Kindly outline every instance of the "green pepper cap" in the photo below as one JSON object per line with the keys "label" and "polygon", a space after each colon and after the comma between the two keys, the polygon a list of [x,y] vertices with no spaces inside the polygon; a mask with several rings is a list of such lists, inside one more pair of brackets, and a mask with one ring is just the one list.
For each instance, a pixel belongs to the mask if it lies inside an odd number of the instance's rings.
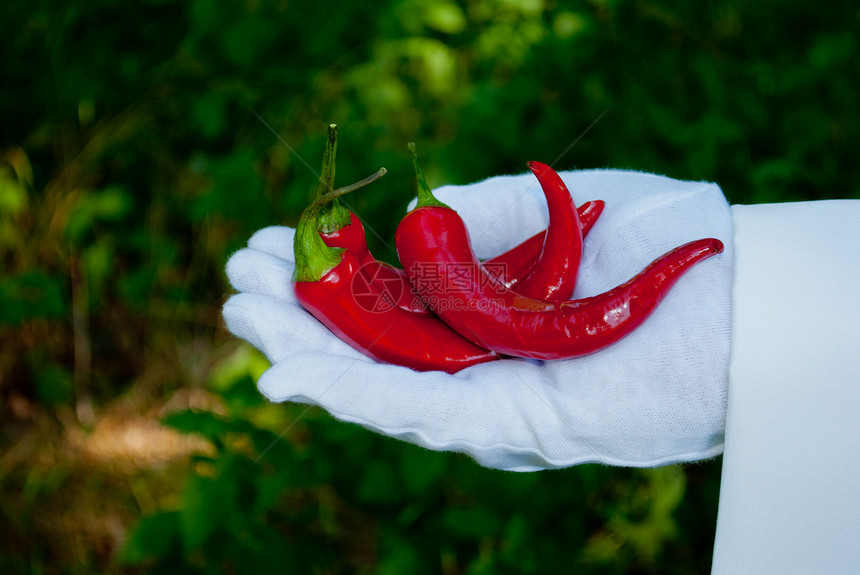
{"label": "green pepper cap", "polygon": [[417,179],[417,201],[416,208],[423,207],[439,207],[450,208],[434,196],[424,176],[422,171],[414,142],[409,142],[408,147]]}
{"label": "green pepper cap", "polygon": [[333,248],[326,245],[318,232],[320,209],[320,205],[314,203],[303,212],[298,222],[294,239],[295,270],[293,276],[293,282],[300,282],[317,281],[342,261],[343,248]]}
{"label": "green pepper cap", "polygon": [[303,211],[298,222],[294,239],[295,270],[293,276],[293,282],[317,281],[341,262],[344,249],[328,247],[321,237],[319,232],[330,233],[340,229],[351,222],[351,212],[337,199],[341,196],[356,190],[382,177],[386,172],[385,168],[381,168],[374,174],[360,181],[345,187],[333,190],[337,136],[336,125],[330,124],[316,199]]}

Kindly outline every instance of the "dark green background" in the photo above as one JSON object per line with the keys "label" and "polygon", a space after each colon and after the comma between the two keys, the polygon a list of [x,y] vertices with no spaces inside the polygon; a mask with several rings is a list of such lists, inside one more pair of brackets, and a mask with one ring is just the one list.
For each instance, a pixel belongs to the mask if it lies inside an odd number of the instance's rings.
{"label": "dark green background", "polygon": [[721,461],[651,470],[617,469],[591,465],[553,472],[514,474],[482,469],[464,456],[429,452],[335,421],[316,407],[265,404],[253,384],[267,362],[223,330],[219,311],[229,289],[222,269],[227,258],[255,229],[277,223],[294,224],[313,191],[328,123],[340,125],[338,184],[343,186],[385,166],[386,179],[350,197],[350,204],[378,235],[368,238],[376,253],[392,261],[391,234],[415,188],[405,143],[417,141],[430,184],[468,183],[497,174],[523,172],[527,160],[553,161],[558,169],[608,167],[646,170],[678,178],[717,181],[733,204],[860,197],[860,171],[857,167],[860,11],[854,2],[797,0],[760,2],[468,0],[417,1],[155,0],[30,1],[0,4],[0,474],[0,573],[255,573],[560,573],[706,573],[710,567]]}

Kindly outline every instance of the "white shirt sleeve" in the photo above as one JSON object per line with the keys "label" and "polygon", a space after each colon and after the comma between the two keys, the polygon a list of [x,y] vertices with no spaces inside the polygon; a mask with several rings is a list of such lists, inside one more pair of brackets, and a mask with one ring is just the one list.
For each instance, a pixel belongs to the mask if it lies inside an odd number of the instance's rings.
{"label": "white shirt sleeve", "polygon": [[794,573],[860,574],[860,201],[838,200],[745,206],[733,206],[735,274],[729,392],[720,501],[712,573],[716,575],[747,573],[784,575]]}

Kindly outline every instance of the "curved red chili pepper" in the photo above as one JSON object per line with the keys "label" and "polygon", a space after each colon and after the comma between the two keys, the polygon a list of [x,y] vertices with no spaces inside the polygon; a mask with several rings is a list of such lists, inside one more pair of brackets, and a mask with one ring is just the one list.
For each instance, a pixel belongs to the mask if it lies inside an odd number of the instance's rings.
{"label": "curved red chili pepper", "polygon": [[[364,226],[359,218],[354,213],[350,213],[350,224],[328,233],[319,232],[328,247],[338,247],[347,249],[357,256],[361,265],[361,270],[369,282],[381,282],[396,301],[398,306],[408,311],[421,314],[432,314],[427,305],[415,291],[403,270],[385,262],[375,259],[367,246]],[[488,273],[509,287],[515,285],[532,270],[543,249],[546,230],[543,230],[508,251],[483,262]],[[601,199],[584,203],[577,208],[583,237],[587,236],[606,204]]]}
{"label": "curved red chili pepper", "polygon": [[[579,261],[573,266],[564,252],[552,254],[552,249],[569,241],[567,236],[580,235],[564,231],[565,226],[581,227],[569,192],[555,172],[543,164],[535,163],[536,174],[547,198],[551,221],[548,230],[553,230],[548,242],[544,241],[546,231],[541,233],[541,244],[536,251],[529,246],[521,250],[519,246],[493,259],[489,265],[492,273],[509,278],[511,285],[519,284],[529,275],[526,295],[549,298],[554,294],[572,292]],[[336,198],[320,208],[320,233],[327,246],[349,249],[357,256],[368,282],[377,282],[386,294],[405,310],[424,315],[432,315],[427,305],[415,292],[403,270],[376,259],[369,250],[364,227],[359,218]],[[333,123],[328,129],[328,138],[317,196],[321,197],[332,190],[335,171],[334,167],[337,145],[337,128]],[[598,209],[582,209],[583,213],[593,213],[595,220],[602,209],[603,201]],[[555,175],[555,180],[541,174],[547,170]],[[570,219],[558,214],[574,211]]]}
{"label": "curved red chili pepper", "polygon": [[376,259],[372,254],[366,242],[365,230],[361,221],[354,213],[350,213],[350,224],[329,233],[319,232],[323,240],[330,247],[344,248],[356,255],[360,264],[360,272],[369,283],[375,283],[379,286],[383,286],[383,290],[391,297],[396,305],[406,311],[422,315],[433,315],[427,305],[414,291],[404,271],[390,264]]}
{"label": "curved red chili pepper", "polygon": [[[520,279],[525,277],[533,267],[543,248],[546,231],[545,229],[504,253],[483,261],[484,266],[488,273],[507,287],[512,288]],[[577,208],[578,215],[582,230],[582,238],[586,237],[604,209],[606,203],[602,200],[595,200],[584,203]]]}
{"label": "curved red chili pepper", "polygon": [[[358,303],[352,286],[361,266],[357,257],[351,251],[342,251],[340,262],[315,281],[295,281],[294,292],[299,303],[337,336],[355,349],[377,361],[405,366],[420,371],[442,371],[453,373],[474,365],[500,359],[499,355],[475,345],[455,332],[439,319],[432,316],[424,317],[393,306],[380,311]],[[362,294],[367,300],[385,297],[382,292],[375,290]],[[371,289],[377,284],[368,284]]]}
{"label": "curved red chili pepper", "polygon": [[[396,305],[385,305],[388,294],[380,288],[381,283],[364,281],[358,256],[347,249],[327,246],[318,230],[332,221],[333,215],[328,204],[346,189],[323,194],[301,214],[294,239],[295,270],[293,280],[293,289],[299,303],[337,336],[357,350],[378,361],[406,366],[421,371],[437,370],[454,373],[466,367],[500,359],[498,354],[479,347],[458,334],[432,314],[424,316],[406,311]],[[330,132],[321,180],[330,188],[329,176],[333,174],[333,156],[335,135]],[[356,289],[357,284],[361,289],[359,294]]]}
{"label": "curved red chili pepper", "polygon": [[536,176],[544,192],[548,206],[549,220],[541,253],[531,271],[514,286],[515,291],[525,296],[548,301],[562,301],[570,299],[577,280],[582,251],[582,232],[575,204],[568,189],[557,173],[545,164],[533,161],[528,163],[528,167]]}
{"label": "curved red chili pepper", "polygon": [[[343,248],[349,250],[357,256],[360,264],[360,273],[366,277],[367,283],[376,282],[390,300],[405,310],[422,315],[432,315],[426,304],[414,292],[405,274],[397,268],[374,258],[367,245],[364,227],[358,217],[342,204],[338,198],[334,198],[319,207],[317,219],[320,234],[328,247]],[[330,193],[333,188],[337,142],[337,125],[331,124],[328,129],[328,136],[317,194],[317,200]]]}
{"label": "curved red chili pepper", "polygon": [[[435,313],[457,332],[481,346],[505,355],[541,359],[565,359],[590,354],[615,343],[642,324],[676,281],[694,264],[722,251],[723,243],[713,238],[694,241],[669,252],[655,261],[627,282],[598,296],[563,302],[547,302],[523,296],[505,287],[487,274],[472,250],[467,229],[455,211],[433,198],[426,184],[419,183],[419,205],[405,216],[396,230],[395,239],[398,256],[417,291],[427,299]],[[426,281],[429,273],[434,281]]]}
{"label": "curved red chili pepper", "polygon": [[432,312],[424,301],[416,294],[403,270],[385,262],[376,259],[372,254],[366,242],[364,226],[356,214],[350,213],[351,219],[348,225],[328,233],[319,232],[323,240],[329,247],[345,248],[356,256],[360,265],[360,272],[366,279],[368,283],[374,283],[381,287],[393,300],[396,305],[406,311],[421,315],[432,315]]}

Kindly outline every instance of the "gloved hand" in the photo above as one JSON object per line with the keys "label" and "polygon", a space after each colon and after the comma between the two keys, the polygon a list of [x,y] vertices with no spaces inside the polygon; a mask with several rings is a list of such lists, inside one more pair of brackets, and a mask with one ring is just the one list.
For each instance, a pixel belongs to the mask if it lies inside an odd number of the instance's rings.
{"label": "gloved hand", "polygon": [[[699,238],[715,237],[725,242],[725,252],[696,265],[679,280],[647,321],[630,335],[607,349],[581,358],[553,361],[508,359],[470,367],[452,376],[438,371],[421,373],[399,366],[378,364],[342,342],[297,304],[291,288],[294,230],[285,226],[260,229],[227,263],[227,276],[238,293],[230,297],[222,309],[228,330],[262,351],[273,364],[259,379],[258,388],[269,400],[319,404],[337,418],[432,449],[464,452],[488,467],[519,471],[564,467],[588,462],[641,467],[711,458],[722,452],[729,362],[733,249],[730,208],[718,186],[707,183],[683,182],[645,173],[599,170],[560,173],[578,205],[589,200],[604,199],[607,207],[586,239],[575,298],[597,295],[626,281],[659,256],[680,245]],[[482,259],[498,255],[547,226],[546,202],[532,174],[498,177],[468,186],[445,186],[434,191],[436,197],[458,211],[468,227],[476,254]]]}

